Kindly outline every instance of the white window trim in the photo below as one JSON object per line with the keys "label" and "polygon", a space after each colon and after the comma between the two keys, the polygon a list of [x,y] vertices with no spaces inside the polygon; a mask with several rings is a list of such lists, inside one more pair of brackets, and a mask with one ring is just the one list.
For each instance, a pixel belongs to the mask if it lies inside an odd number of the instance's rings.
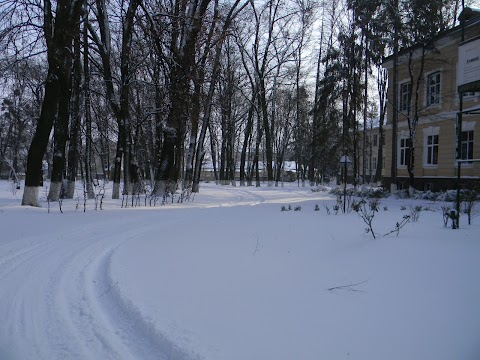
{"label": "white window trim", "polygon": [[397,142],[397,168],[402,169],[407,169],[408,166],[405,164],[401,164],[401,140],[404,139],[409,139],[410,137],[408,131],[404,130],[403,130],[399,132],[398,131],[397,137],[398,141]]}
{"label": "white window trim", "polygon": [[[475,147],[475,129],[476,121],[469,121],[471,122],[462,121],[462,132],[467,131],[474,131],[474,140],[473,142]],[[475,165],[474,164],[473,162],[467,163],[469,162],[466,162],[462,163],[462,168],[471,168]],[[456,168],[458,164],[456,161],[456,150],[457,144],[455,144],[453,151],[454,151],[455,167]],[[454,126],[454,131],[456,131],[455,124]]]}
{"label": "white window trim", "polygon": [[[407,84],[411,84],[411,82],[409,78],[408,80],[404,80],[398,83],[398,102],[399,112],[407,115],[408,111],[401,108],[402,103],[401,98],[402,98],[402,94],[401,89],[402,85]],[[410,110],[412,106],[413,94],[412,96],[411,94],[410,103]],[[411,86],[410,93],[412,94],[413,88],[412,84]]]}
{"label": "white window trim", "polygon": [[[438,163],[440,162],[440,158],[438,155],[438,159],[437,164],[428,164],[427,159],[428,161],[428,150],[427,152],[428,144],[428,137],[431,136],[439,135],[440,129],[440,127],[436,127],[430,126],[431,127],[424,128],[423,131],[423,168],[438,168]],[[440,147],[440,138],[439,141],[438,147]]]}
{"label": "white window trim", "polygon": [[[436,69],[432,71],[425,73],[424,80],[424,100],[423,104],[427,109],[438,108],[442,106],[443,100],[442,95],[443,73],[443,69],[439,68],[441,69]],[[440,73],[440,83],[439,98],[439,102],[434,104],[428,104],[428,90],[429,86],[428,81],[429,76],[436,73]]]}

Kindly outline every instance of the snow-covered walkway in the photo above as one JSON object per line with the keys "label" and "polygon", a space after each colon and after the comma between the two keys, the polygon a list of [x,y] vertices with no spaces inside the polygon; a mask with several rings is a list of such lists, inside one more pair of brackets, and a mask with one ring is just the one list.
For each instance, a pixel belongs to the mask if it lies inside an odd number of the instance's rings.
{"label": "snow-covered walkway", "polygon": [[[366,360],[403,359],[457,359],[474,360],[480,358],[480,217],[476,217],[472,226],[453,231],[443,227],[438,204],[424,204],[431,209],[422,213],[419,221],[404,228],[398,235],[375,240],[363,232],[364,226],[357,214],[327,215],[323,205],[332,206],[336,200],[330,194],[294,187],[279,189],[205,186],[192,203],[121,209],[118,202],[107,200],[102,211],[94,211],[92,203],[86,213],[74,210],[74,202],[64,204],[63,215],[54,204],[49,211],[18,206],[21,194],[12,195],[1,182],[0,194],[0,360],[67,359],[274,360],[355,359]],[[378,215],[378,230],[383,233],[402,217],[401,205],[408,206],[409,201],[382,200],[382,210]],[[301,206],[301,211],[281,212],[280,206]],[[322,211],[313,211],[317,203]]]}

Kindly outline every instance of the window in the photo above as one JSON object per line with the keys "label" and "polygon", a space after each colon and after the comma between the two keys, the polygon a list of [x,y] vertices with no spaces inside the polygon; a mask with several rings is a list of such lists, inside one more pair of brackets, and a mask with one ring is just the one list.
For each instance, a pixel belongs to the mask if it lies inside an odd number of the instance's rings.
{"label": "window", "polygon": [[378,146],[378,136],[379,135],[375,134],[373,136],[373,146],[376,146],[374,147]]}
{"label": "window", "polygon": [[375,157],[373,157],[373,170],[376,170],[377,168],[377,158]]}
{"label": "window", "polygon": [[400,84],[400,100],[399,104],[400,108],[400,111],[404,111],[407,112],[410,110],[411,98],[411,87],[412,89],[411,83],[402,83],[404,84]]}
{"label": "window", "polygon": [[410,163],[410,151],[411,139],[407,138],[403,138],[401,139],[400,140],[400,165],[404,166],[408,166]]}
{"label": "window", "polygon": [[428,135],[427,138],[427,156],[426,163],[429,165],[437,165],[438,163],[438,142],[439,136],[437,135]]}
{"label": "window", "polygon": [[474,131],[472,130],[468,131],[462,131],[461,138],[461,158],[462,160],[466,160],[473,159],[473,151]]}
{"label": "window", "polygon": [[440,85],[441,77],[440,72],[436,72],[427,76],[427,106],[440,103]]}

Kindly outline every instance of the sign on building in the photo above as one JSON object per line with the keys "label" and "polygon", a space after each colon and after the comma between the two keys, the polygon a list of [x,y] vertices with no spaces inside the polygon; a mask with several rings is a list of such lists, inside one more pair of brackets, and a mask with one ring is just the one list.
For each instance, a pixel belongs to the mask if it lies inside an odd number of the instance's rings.
{"label": "sign on building", "polygon": [[480,38],[478,37],[461,44],[459,46],[457,73],[457,86],[459,92],[467,92],[480,90]]}

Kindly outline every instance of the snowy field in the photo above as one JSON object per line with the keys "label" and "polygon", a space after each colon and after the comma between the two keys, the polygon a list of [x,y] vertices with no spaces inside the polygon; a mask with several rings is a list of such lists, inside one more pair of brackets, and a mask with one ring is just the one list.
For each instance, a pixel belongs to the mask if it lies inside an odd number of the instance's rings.
{"label": "snowy field", "polygon": [[[121,208],[121,201],[105,200],[102,211],[95,211],[93,199],[87,203],[87,212],[75,209],[77,200],[64,201],[62,214],[57,204],[51,204],[49,213],[45,200],[42,208],[20,207],[23,188],[15,194],[10,184],[2,180],[0,189],[0,360],[54,359],[285,360],[480,360],[480,219],[478,207],[470,227],[462,216],[460,231],[444,227],[441,208],[444,203],[404,199],[382,199],[372,227],[379,234],[386,234],[415,206],[427,207],[416,222],[408,223],[399,233],[373,239],[356,213],[334,214],[335,197],[327,192],[313,192],[310,187],[298,188],[294,183],[283,188],[218,186],[204,183],[193,202],[152,207]],[[279,210],[290,205],[293,211]],[[324,205],[332,209],[329,216]]]}

